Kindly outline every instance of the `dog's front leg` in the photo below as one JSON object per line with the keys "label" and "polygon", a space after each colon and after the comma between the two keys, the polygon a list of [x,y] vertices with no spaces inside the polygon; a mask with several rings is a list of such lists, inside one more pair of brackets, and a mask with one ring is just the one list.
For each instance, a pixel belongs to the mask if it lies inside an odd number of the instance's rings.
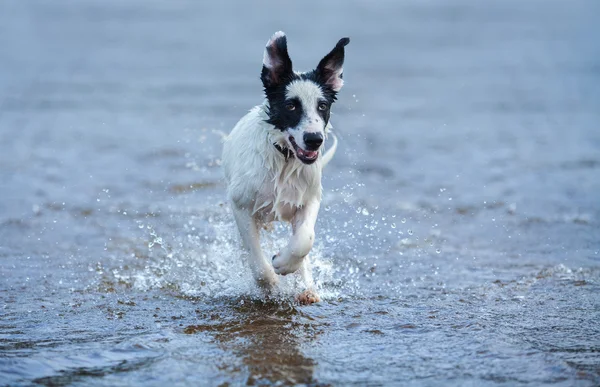
{"label": "dog's front leg", "polygon": [[269,290],[277,284],[278,279],[273,269],[264,256],[260,244],[260,234],[257,221],[247,210],[238,208],[234,203],[232,205],[234,216],[245,248],[249,253],[249,264],[255,279],[260,286]]}
{"label": "dog's front leg", "polygon": [[297,211],[292,221],[292,236],[287,246],[278,254],[273,257],[273,266],[275,273],[283,275],[289,274],[297,271],[310,251],[313,245],[315,236],[314,229],[320,205],[319,201],[315,199],[311,201]]}
{"label": "dog's front leg", "polygon": [[306,287],[304,291],[296,296],[296,301],[301,304],[311,304],[316,302],[320,302],[320,298],[316,291],[309,258],[310,257],[306,256],[303,261],[301,265],[300,270],[301,275]]}

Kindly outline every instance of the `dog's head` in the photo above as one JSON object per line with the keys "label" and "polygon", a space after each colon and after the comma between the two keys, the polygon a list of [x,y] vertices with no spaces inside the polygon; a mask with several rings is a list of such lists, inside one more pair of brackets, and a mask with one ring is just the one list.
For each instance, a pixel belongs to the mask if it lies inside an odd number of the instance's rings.
{"label": "dog's head", "polygon": [[320,148],[324,140],[325,130],[330,118],[330,109],[336,98],[337,92],[343,87],[343,78],[344,48],[349,42],[350,38],[342,38],[331,51],[322,59],[314,70],[303,73],[293,72],[292,62],[288,54],[286,35],[282,32],[276,32],[266,44],[261,77],[269,105],[269,118],[267,122],[273,125],[284,134],[289,147],[300,161],[306,164],[312,164],[317,160]]}

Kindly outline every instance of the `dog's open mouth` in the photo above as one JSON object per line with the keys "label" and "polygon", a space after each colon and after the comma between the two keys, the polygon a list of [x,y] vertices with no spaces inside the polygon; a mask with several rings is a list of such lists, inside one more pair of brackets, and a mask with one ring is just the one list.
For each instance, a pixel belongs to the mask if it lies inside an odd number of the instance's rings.
{"label": "dog's open mouth", "polygon": [[317,160],[318,156],[318,151],[310,151],[304,150],[297,145],[293,136],[289,136],[289,140],[293,147],[296,155],[299,160],[306,164],[311,164],[315,162]]}

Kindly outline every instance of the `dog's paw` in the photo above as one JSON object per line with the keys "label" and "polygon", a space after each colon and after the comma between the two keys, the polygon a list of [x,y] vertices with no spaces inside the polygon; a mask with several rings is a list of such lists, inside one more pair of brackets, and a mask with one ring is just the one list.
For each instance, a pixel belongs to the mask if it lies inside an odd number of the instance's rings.
{"label": "dog's paw", "polygon": [[279,281],[277,277],[273,275],[274,276],[261,276],[263,277],[257,279],[256,282],[263,290],[269,291],[273,289],[278,285]]}
{"label": "dog's paw", "polygon": [[280,281],[279,276],[270,268],[268,268],[255,277],[255,282],[258,286],[265,300],[270,299],[273,297],[277,297],[278,291],[278,285]]}
{"label": "dog's paw", "polygon": [[279,281],[278,277],[273,270],[268,269],[259,273],[255,273],[255,279],[257,284],[264,290],[269,291],[273,289],[278,285]]}
{"label": "dog's paw", "polygon": [[279,253],[274,255],[272,259],[272,263],[273,267],[275,273],[281,275],[285,275],[293,273],[297,271],[302,263],[302,259],[298,260],[294,260],[284,257]]}
{"label": "dog's paw", "polygon": [[297,303],[298,303],[302,305],[309,305],[315,303],[320,302],[320,298],[317,293],[313,290],[312,289],[308,289],[303,292],[295,297]]}

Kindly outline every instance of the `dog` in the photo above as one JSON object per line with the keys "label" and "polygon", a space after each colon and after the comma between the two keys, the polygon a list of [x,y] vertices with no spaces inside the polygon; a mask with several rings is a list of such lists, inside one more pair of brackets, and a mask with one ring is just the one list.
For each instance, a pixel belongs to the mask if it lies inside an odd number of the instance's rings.
{"label": "dog", "polygon": [[[268,293],[278,284],[278,275],[285,275],[299,271],[307,288],[295,298],[299,303],[308,304],[321,301],[316,291],[308,256],[315,239],[314,229],[318,214],[322,195],[321,177],[323,168],[333,157],[337,148],[337,138],[333,135],[333,142],[328,151],[324,153],[323,144],[331,129],[330,110],[343,84],[343,66],[346,46],[350,38],[342,38],[336,45],[319,63],[315,69],[309,72],[294,72],[288,52],[286,35],[281,31],[275,33],[268,41],[264,52],[261,78],[266,98],[264,102],[250,110],[236,125],[224,141],[222,163],[227,183],[227,194],[255,280]],[[287,245],[270,260],[266,259],[260,245],[260,229],[275,221],[290,222],[292,227],[292,234]]]}

